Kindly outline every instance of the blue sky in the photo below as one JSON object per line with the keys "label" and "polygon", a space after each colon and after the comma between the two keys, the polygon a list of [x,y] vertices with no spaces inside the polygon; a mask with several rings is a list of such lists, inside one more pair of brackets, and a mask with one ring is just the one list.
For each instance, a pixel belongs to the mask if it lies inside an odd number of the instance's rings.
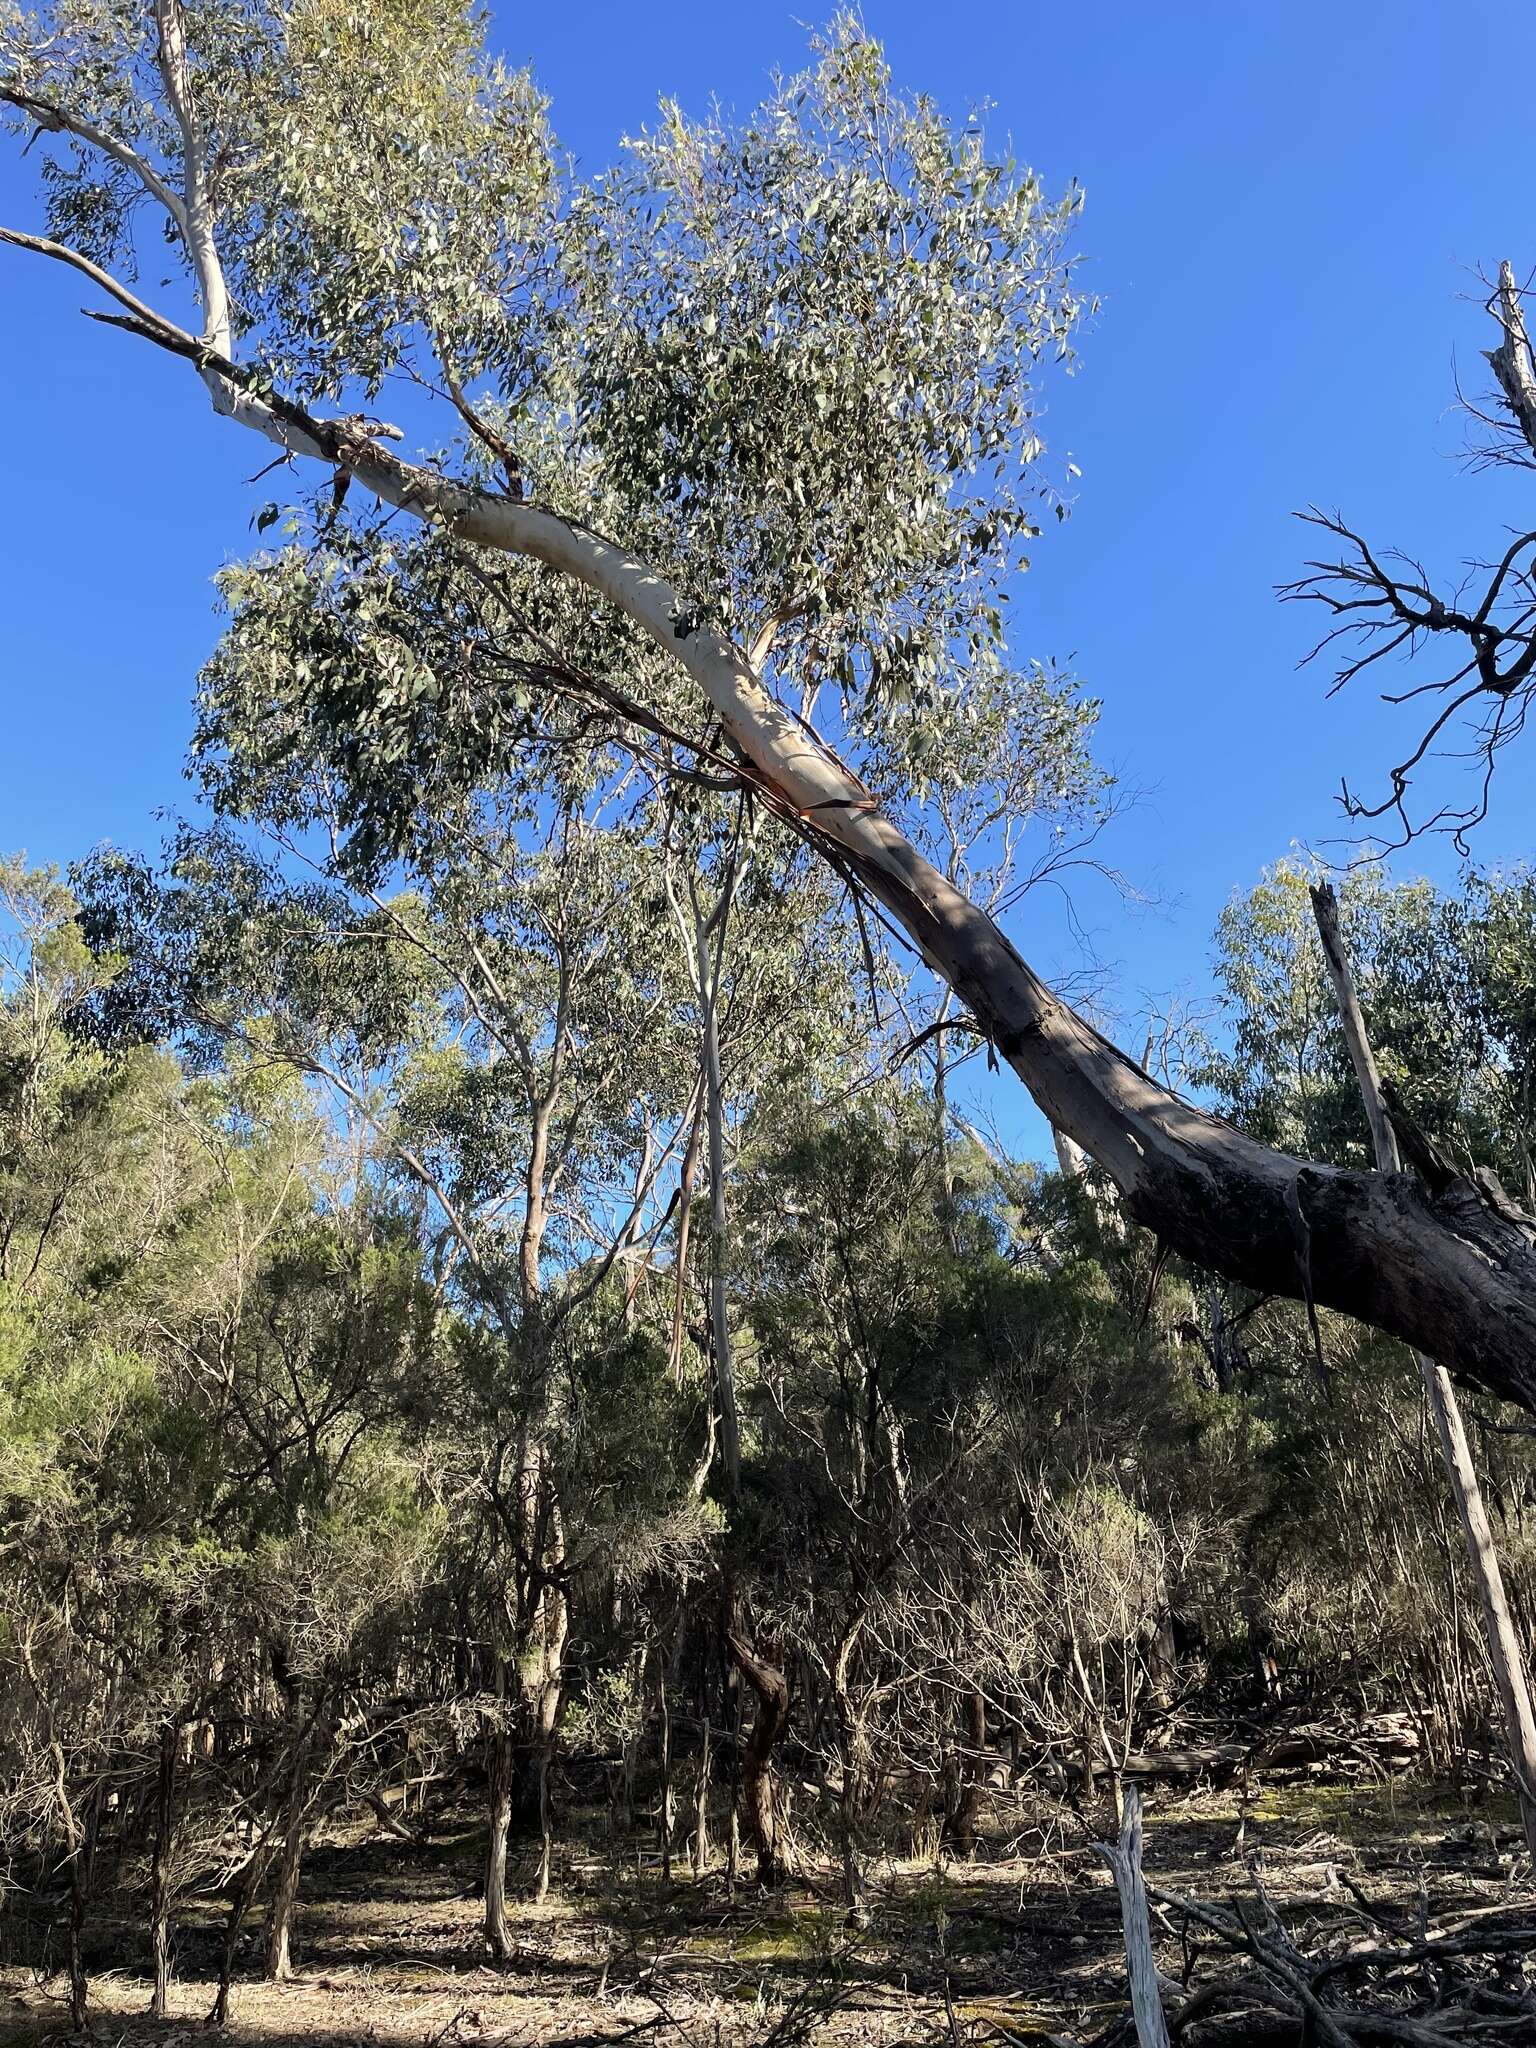
{"label": "blue sky", "polygon": [[[1052,186],[1077,177],[1088,196],[1077,245],[1104,306],[1076,378],[1053,389],[1046,432],[1084,471],[1075,518],[1042,541],[1015,607],[1018,652],[1068,657],[1104,703],[1104,752],[1147,795],[1104,850],[1158,904],[1137,911],[1090,890],[1080,906],[1126,1010],[1204,982],[1209,930],[1227,897],[1292,844],[1336,833],[1339,777],[1366,784],[1391,758],[1399,728],[1363,689],[1328,703],[1323,671],[1295,672],[1313,620],[1272,596],[1308,550],[1291,510],[1315,499],[1442,569],[1496,545],[1536,486],[1513,476],[1470,476],[1456,459],[1465,428],[1451,408],[1453,359],[1477,388],[1487,343],[1475,272],[1508,254],[1522,271],[1536,262],[1536,197],[1526,95],[1498,89],[1536,59],[1536,16],[1523,4],[1171,4],[1159,10],[1106,0],[1049,9],[1007,0],[871,0],[866,19],[885,38],[899,76],[962,112],[980,98]],[[64,862],[100,838],[153,847],[157,808],[187,801],[180,771],[194,674],[214,635],[210,574],[249,545],[261,449],[212,418],[184,367],[77,317],[88,288],[32,258],[0,250],[0,389],[6,406],[7,486],[0,496],[1,847]],[[500,46],[542,79],[564,142],[595,170],[665,94],[748,106],[772,67],[800,61],[805,5],[589,0],[585,5],[499,15]],[[1536,738],[1506,762],[1478,852],[1491,863],[1533,852]],[[37,224],[28,165],[0,158],[0,222]],[[1040,907],[1040,946],[1060,958],[1059,920]],[[1409,863],[1446,876],[1456,864],[1443,846]],[[1026,905],[1018,933],[1028,949],[1036,912]]]}

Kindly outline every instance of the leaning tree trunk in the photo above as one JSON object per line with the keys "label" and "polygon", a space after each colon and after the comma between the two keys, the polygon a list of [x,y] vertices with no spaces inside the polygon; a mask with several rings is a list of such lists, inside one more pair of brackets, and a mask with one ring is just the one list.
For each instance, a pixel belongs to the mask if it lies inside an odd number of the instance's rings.
{"label": "leaning tree trunk", "polygon": [[1142,1867],[1142,1819],[1140,1794],[1133,1785],[1126,1794],[1118,1838],[1114,1844],[1094,1844],[1113,1874],[1119,1896],[1133,2017],[1138,2048],[1170,2048],[1170,2037],[1163,2006],[1151,1935],[1150,1917]]}
{"label": "leaning tree trunk", "polygon": [[[1500,1564],[1462,1416],[1448,1371],[1421,1353],[1415,1354],[1460,1518],[1483,1619],[1486,1644],[1497,1687],[1526,1839],[1536,1858],[1536,1720],[1523,1650],[1509,1607]],[[1336,894],[1329,884],[1312,888],[1312,900],[1325,960],[1370,1125],[1377,1160],[1384,1172],[1395,1172],[1399,1165],[1397,1134],[1391,1120],[1341,934]]]}
{"label": "leaning tree trunk", "polygon": [[209,2016],[209,2024],[220,2029],[227,2026],[235,1961],[241,1932],[252,1903],[264,1880],[271,1861],[271,1849],[266,1837],[261,1837],[253,1847],[250,1859],[238,1882],[227,1918],[221,1947],[215,2000]]}
{"label": "leaning tree trunk", "polygon": [[317,459],[382,500],[470,545],[538,561],[603,596],[689,674],[709,704],[753,789],[776,815],[795,823],[838,869],[879,901],[972,1014],[991,1047],[1017,1072],[1051,1125],[1093,1157],[1118,1189],[1127,1214],[1194,1262],[1259,1291],[1337,1309],[1392,1334],[1498,1395],[1536,1410],[1536,1226],[1488,1176],[1455,1180],[1433,1194],[1403,1174],[1355,1172],[1288,1156],[1263,1145],[1165,1089],[1040,981],[993,919],[923,857],[824,740],[773,697],[746,653],[700,617],[660,571],[619,543],[547,509],[401,459],[358,418],[322,419],[271,388],[264,371],[230,359],[229,297],[210,232],[191,249],[209,328],[201,338],[178,328],[61,244],[4,230],[5,239],[85,268],[128,309],[115,322],[195,365],[218,410],[289,453]]}
{"label": "leaning tree trunk", "polygon": [[[286,412],[250,420],[282,445],[344,467],[385,501],[438,519],[463,541],[535,559],[599,592],[692,675],[742,758],[744,772],[772,811],[791,819],[902,926],[923,957],[967,1005],[989,1042],[1025,1083],[1051,1124],[1094,1158],[1118,1189],[1128,1215],[1194,1262],[1261,1291],[1335,1308],[1410,1342],[1498,1394],[1536,1409],[1536,1227],[1487,1176],[1456,1181],[1432,1195],[1407,1175],[1354,1172],[1281,1154],[1172,1094],[1051,991],[1025,962],[998,925],[918,852],[834,752],[772,697],[743,651],[696,616],[662,575],[622,547],[543,509],[454,483],[401,460],[346,426]],[[207,363],[207,349],[158,336],[162,345]]]}

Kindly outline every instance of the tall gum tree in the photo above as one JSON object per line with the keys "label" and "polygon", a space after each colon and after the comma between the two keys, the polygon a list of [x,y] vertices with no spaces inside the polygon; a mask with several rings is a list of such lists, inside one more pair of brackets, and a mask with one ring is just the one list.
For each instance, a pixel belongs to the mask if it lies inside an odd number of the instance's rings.
{"label": "tall gum tree", "polygon": [[[422,522],[475,575],[504,558],[582,586],[692,684],[700,739],[897,925],[1062,1132],[1098,1161],[1134,1217],[1192,1260],[1256,1288],[1338,1308],[1401,1338],[1498,1394],[1536,1407],[1536,1226],[1486,1177],[1428,1191],[1410,1175],[1344,1170],[1267,1149],[1162,1087],[1046,986],[997,923],[920,854],[849,763],[883,706],[949,694],[1006,660],[998,597],[1051,494],[1040,467],[1037,368],[1068,351],[1081,308],[1061,250],[1078,199],[1050,202],[1033,176],[995,158],[975,125],[957,133],[928,102],[896,94],[877,48],[845,17],[816,46],[813,65],[736,132],[667,109],[611,180],[564,186],[534,88],[489,58],[454,0],[359,10],[307,0],[284,10],[64,0],[44,16],[0,14],[0,93],[24,138],[42,138],[46,232],[0,229],[9,244],[73,266],[112,303],[102,317],[190,363],[222,415],[329,474],[338,521],[347,485]],[[414,375],[451,406],[463,453],[407,461],[365,408],[393,375]],[[147,205],[182,258],[200,314],[186,326],[132,290],[135,221]],[[441,691],[441,674],[381,673],[360,725]],[[575,668],[524,615],[527,643],[573,688]],[[613,677],[587,673],[594,700],[613,710]],[[629,699],[624,716],[644,730],[656,707]]]}

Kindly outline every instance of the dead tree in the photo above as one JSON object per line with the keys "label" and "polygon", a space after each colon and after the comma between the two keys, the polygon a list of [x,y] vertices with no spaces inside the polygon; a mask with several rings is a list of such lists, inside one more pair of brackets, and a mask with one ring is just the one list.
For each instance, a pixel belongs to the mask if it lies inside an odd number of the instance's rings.
{"label": "dead tree", "polygon": [[[1344,786],[1345,812],[1376,830],[1395,830],[1398,847],[1427,831],[1450,831],[1463,852],[1467,833],[1487,815],[1493,773],[1500,750],[1522,734],[1536,696],[1536,529],[1516,533],[1493,559],[1473,564],[1454,587],[1439,587],[1424,565],[1401,550],[1381,548],[1350,527],[1340,515],[1313,509],[1302,516],[1342,545],[1338,556],[1310,561],[1282,595],[1322,606],[1331,624],[1307,659],[1326,653],[1338,659],[1333,687],[1338,690],[1389,658],[1428,654],[1434,664],[1428,678],[1382,696],[1385,703],[1434,707],[1410,751],[1389,770],[1387,793],[1377,801],[1366,801]],[[1498,388],[1491,409],[1467,408],[1492,438],[1472,451],[1477,462],[1536,469],[1536,371],[1520,288],[1507,260],[1489,294],[1488,307],[1502,338],[1486,355]],[[1467,737],[1480,770],[1472,801],[1410,815],[1409,793],[1433,753],[1453,731]]]}
{"label": "dead tree", "polygon": [[1142,1817],[1140,1793],[1132,1785],[1124,1794],[1118,1842],[1095,1844],[1098,1853],[1113,1873],[1119,1895],[1133,2016],[1139,2048],[1170,2048],[1170,2038],[1163,2006],[1152,1942],[1147,1894],[1142,1871]]}

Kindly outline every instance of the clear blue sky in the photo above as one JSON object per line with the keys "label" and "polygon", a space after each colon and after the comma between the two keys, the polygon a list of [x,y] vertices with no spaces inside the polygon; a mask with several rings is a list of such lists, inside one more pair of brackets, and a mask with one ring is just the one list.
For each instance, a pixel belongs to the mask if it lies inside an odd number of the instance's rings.
{"label": "clear blue sky", "polygon": [[[1103,956],[1118,965],[1122,1007],[1202,982],[1208,934],[1224,900],[1294,841],[1331,834],[1340,775],[1364,783],[1391,758],[1393,731],[1365,692],[1326,703],[1323,673],[1294,671],[1312,620],[1271,595],[1307,550],[1290,510],[1316,499],[1442,568],[1490,546],[1536,494],[1530,480],[1468,476],[1454,458],[1464,430],[1450,409],[1453,356],[1477,386],[1487,337],[1475,300],[1478,265],[1536,263],[1536,198],[1527,81],[1536,55],[1536,13],[1516,0],[1144,5],[1099,0],[1045,9],[1011,0],[869,0],[868,23],[886,38],[898,74],[962,112],[978,98],[1053,186],[1077,176],[1088,194],[1078,245],[1105,306],[1076,380],[1055,390],[1047,432],[1084,470],[1077,516],[1042,542],[1016,608],[1020,652],[1068,656],[1105,703],[1105,751],[1150,796],[1105,849],[1163,907],[1132,915],[1096,894],[1083,903]],[[0,493],[1,846],[64,862],[100,838],[152,848],[157,807],[186,802],[180,771],[194,673],[214,634],[210,573],[247,545],[260,447],[214,420],[184,368],[76,316],[88,288],[32,258],[0,250],[0,388],[6,408],[6,487]],[[590,170],[650,114],[660,93],[750,105],[770,68],[800,61],[805,4],[594,1],[498,17],[501,44],[551,91],[561,136]],[[1505,766],[1482,857],[1511,861],[1533,851],[1536,735]],[[0,162],[0,221],[36,225],[29,170],[10,150]],[[1445,875],[1455,864],[1444,849],[1415,860]]]}

